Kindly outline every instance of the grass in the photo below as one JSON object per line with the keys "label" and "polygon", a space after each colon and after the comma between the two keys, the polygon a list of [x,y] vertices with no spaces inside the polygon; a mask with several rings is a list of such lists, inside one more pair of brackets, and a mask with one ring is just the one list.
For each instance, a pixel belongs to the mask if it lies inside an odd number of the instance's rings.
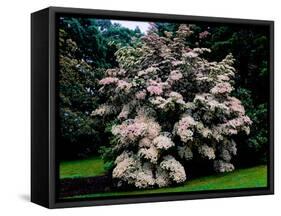
{"label": "grass", "polygon": [[[71,197],[67,197],[66,199],[77,198],[93,198],[113,196],[135,195],[164,193],[177,192],[184,192],[201,191],[212,190],[233,189],[254,188],[263,187],[267,187],[267,167],[264,165],[254,167],[242,169],[238,169],[233,172],[229,173],[218,174],[210,176],[193,179],[188,181],[182,185],[178,186],[165,188],[149,189],[130,191],[117,191],[84,195],[75,196]],[[95,157],[89,159],[81,161],[67,162],[61,162],[61,178],[70,178],[84,176],[82,177],[100,175],[104,173],[103,164],[102,159]]]}
{"label": "grass", "polygon": [[95,157],[90,157],[86,159],[81,160],[67,161],[62,161],[60,164],[60,179],[69,178],[88,177],[101,175],[105,173],[103,160],[99,157],[93,156]]}

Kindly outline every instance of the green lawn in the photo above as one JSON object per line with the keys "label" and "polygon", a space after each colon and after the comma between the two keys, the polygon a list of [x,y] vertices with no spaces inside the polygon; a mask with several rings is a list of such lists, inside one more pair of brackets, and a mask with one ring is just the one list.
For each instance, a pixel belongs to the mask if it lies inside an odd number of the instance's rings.
{"label": "green lawn", "polygon": [[[190,180],[183,185],[174,187],[130,191],[119,191],[102,193],[98,193],[86,195],[82,195],[68,198],[84,198],[105,197],[109,196],[132,195],[151,194],[173,192],[186,192],[208,190],[235,189],[263,187],[267,187],[267,167],[263,165],[255,167],[235,170],[234,172],[214,175]],[[84,176],[82,177],[100,175],[104,173],[103,162],[98,158],[94,157],[86,160],[74,162],[65,162],[61,163],[61,178],[71,177],[75,177]]]}
{"label": "green lawn", "polygon": [[60,164],[60,177],[61,179],[66,178],[72,178],[83,177],[96,176],[101,175],[105,173],[103,160],[99,157],[92,157],[85,159],[81,160],[67,161],[62,161]]}

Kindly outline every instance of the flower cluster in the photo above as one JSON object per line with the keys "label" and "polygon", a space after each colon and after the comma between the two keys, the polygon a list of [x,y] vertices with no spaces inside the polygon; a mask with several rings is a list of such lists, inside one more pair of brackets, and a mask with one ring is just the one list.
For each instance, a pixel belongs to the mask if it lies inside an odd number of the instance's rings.
{"label": "flower cluster", "polygon": [[146,91],[140,91],[136,93],[135,96],[138,100],[144,100],[146,96]]}
{"label": "flower cluster", "polygon": [[175,128],[174,130],[176,134],[180,137],[182,142],[186,143],[188,141],[193,140],[193,132],[192,128],[197,124],[191,116],[187,116],[182,118],[181,119],[178,123],[179,124],[175,124]]}
{"label": "flower cluster", "polygon": [[210,33],[208,31],[204,31],[200,33],[199,34],[199,38],[202,39],[207,37]]}
{"label": "flower cluster", "polygon": [[154,185],[155,184],[155,180],[153,177],[153,175],[151,167],[149,163],[146,163],[142,164],[137,155],[136,155],[132,152],[128,152],[124,151],[123,153],[116,158],[115,162],[116,166],[113,171],[112,175],[116,178],[121,179],[123,179],[123,181],[119,181],[119,186],[120,186],[125,182],[129,184],[134,184],[136,187],[141,188],[146,188]]}
{"label": "flower cluster", "polygon": [[114,84],[118,82],[120,80],[118,78],[112,77],[107,77],[99,81],[99,84],[104,85]]}
{"label": "flower cluster", "polygon": [[178,81],[179,80],[183,77],[182,73],[178,70],[174,70],[172,71],[171,71],[169,76],[169,80],[173,82],[174,81]]}
{"label": "flower cluster", "polygon": [[151,163],[156,164],[159,158],[159,153],[157,148],[152,145],[147,148],[140,148],[138,152],[138,155],[143,158],[150,161]]}
{"label": "flower cluster", "polygon": [[156,81],[152,80],[151,79],[149,86],[147,87],[147,91],[152,95],[161,95],[163,92],[163,88],[161,83],[157,83]]}
{"label": "flower cluster", "polygon": [[216,157],[214,149],[205,144],[203,145],[198,148],[199,153],[201,154],[203,158],[206,158],[210,160],[212,159],[216,159],[214,158]]}
{"label": "flower cluster", "polygon": [[233,112],[238,114],[239,115],[243,115],[245,114],[245,110],[242,104],[241,105],[241,101],[234,97],[228,97],[228,101],[226,101],[227,108],[228,106],[230,110],[231,109]]}
{"label": "flower cluster", "polygon": [[220,83],[219,83],[214,87],[211,89],[211,93],[214,94],[223,94],[230,93],[233,89],[231,85],[229,84],[231,83],[226,82],[222,82]]}
{"label": "flower cluster", "polygon": [[153,139],[153,146],[154,144],[156,148],[159,149],[164,149],[166,150],[174,146],[175,145],[173,141],[172,142],[171,138],[168,137],[163,135],[161,135],[157,136],[157,137]]}
{"label": "flower cluster", "polygon": [[124,90],[128,92],[132,86],[132,84],[127,82],[123,80],[118,80],[117,85],[117,89],[120,90]]}
{"label": "flower cluster", "polygon": [[252,122],[248,116],[241,116],[243,117],[238,117],[230,120],[225,123],[218,126],[218,127],[222,134],[227,135],[234,135],[238,133],[239,131],[243,131],[247,133],[245,134],[249,134],[250,130],[249,126],[253,123]]}
{"label": "flower cluster", "polygon": [[164,157],[162,162],[160,164],[160,168],[167,171],[170,177],[174,182],[179,183],[184,182],[186,179],[186,175],[184,167],[172,156],[170,155],[168,155]]}
{"label": "flower cluster", "polygon": [[222,160],[218,160],[214,161],[214,168],[216,172],[230,172],[234,170],[234,168],[233,164],[225,162]]}
{"label": "flower cluster", "polygon": [[126,105],[124,105],[121,111],[118,116],[118,119],[127,119],[130,112],[130,107],[127,103]]}
{"label": "flower cluster", "polygon": [[158,108],[158,109],[166,111],[170,110],[174,110],[176,107],[176,105],[179,105],[180,108],[184,108],[189,105],[184,101],[182,96],[180,93],[174,92],[170,92],[167,99],[164,98],[160,96],[150,98],[150,100],[151,104]]}
{"label": "flower cluster", "polygon": [[112,112],[112,108],[111,106],[106,104],[103,104],[101,105],[95,110],[90,114],[93,116],[104,116],[110,114]]}
{"label": "flower cluster", "polygon": [[135,119],[133,120],[130,119],[125,121],[120,125],[114,126],[112,129],[112,133],[119,138],[120,142],[123,144],[133,143],[134,142],[144,136],[147,131],[147,124],[146,124],[138,119]]}

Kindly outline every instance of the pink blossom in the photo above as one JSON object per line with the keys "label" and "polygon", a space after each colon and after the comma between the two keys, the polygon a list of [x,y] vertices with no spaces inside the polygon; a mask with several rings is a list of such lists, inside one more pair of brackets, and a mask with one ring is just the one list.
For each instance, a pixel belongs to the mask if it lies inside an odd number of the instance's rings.
{"label": "pink blossom", "polygon": [[128,91],[132,86],[132,84],[127,82],[123,80],[118,80],[117,84],[117,88],[123,90]]}
{"label": "pink blossom", "polygon": [[243,116],[239,117],[232,119],[225,123],[220,125],[219,127],[222,132],[227,135],[234,135],[238,133],[238,132],[242,130],[246,131],[246,133],[249,133],[249,128],[248,126],[252,124],[252,122],[248,116]]}
{"label": "pink blossom", "polygon": [[148,148],[152,146],[152,140],[146,137],[142,138],[139,142],[139,147],[143,148],[141,147],[147,147]]}
{"label": "pink blossom", "polygon": [[174,71],[171,71],[169,78],[170,80],[175,81],[180,80],[183,76],[181,72],[177,70],[172,70]]}
{"label": "pink blossom", "polygon": [[241,101],[234,97],[229,97],[229,101],[227,102],[226,103],[231,110],[235,112],[243,115],[245,114],[245,110],[241,103]]}
{"label": "pink blossom", "polygon": [[208,160],[215,159],[216,155],[215,157],[215,152],[213,148],[208,146],[209,145],[204,144],[198,148],[199,155],[200,153],[202,157],[205,158],[210,159]]}
{"label": "pink blossom", "polygon": [[185,117],[184,117],[179,121],[179,125],[180,127],[189,128],[192,126],[194,126],[196,123],[192,117],[191,116],[187,116]]}
{"label": "pink blossom", "polygon": [[127,119],[130,111],[130,109],[128,105],[124,105],[121,112],[119,113],[118,118],[119,119]]}
{"label": "pink blossom", "polygon": [[164,149],[166,150],[174,146],[175,145],[173,141],[171,140],[172,139],[166,136],[160,135],[153,139],[153,143],[157,149]]}
{"label": "pink blossom", "polygon": [[207,37],[210,33],[208,31],[204,31],[200,33],[199,34],[199,38],[202,39]]}
{"label": "pink blossom", "polygon": [[217,78],[218,81],[221,82],[229,81],[231,79],[226,75],[218,75]]}
{"label": "pink blossom", "polygon": [[145,133],[146,129],[146,125],[144,123],[140,123],[136,122],[136,123],[129,125],[125,128],[124,128],[125,130],[120,133],[124,136],[122,137],[127,137],[129,139],[133,141],[134,140],[138,137],[139,137]]}
{"label": "pink blossom", "polygon": [[253,124],[252,123],[251,119],[247,116],[243,116],[242,118],[245,124],[249,125]]}
{"label": "pink blossom", "polygon": [[230,93],[233,89],[231,85],[227,82],[222,82],[224,83],[219,83],[214,87],[211,89],[211,93],[214,94],[221,94]]}
{"label": "pink blossom", "polygon": [[135,95],[138,100],[144,100],[146,96],[146,91],[140,91],[135,94]]}
{"label": "pink blossom", "polygon": [[152,120],[149,120],[147,123],[147,129],[148,127],[147,133],[147,137],[150,139],[152,139],[159,135],[159,134],[161,130],[161,129],[160,125],[156,122]]}
{"label": "pink blossom", "polygon": [[162,84],[160,83],[155,82],[157,81],[151,80],[150,79],[150,84],[147,88],[147,91],[152,95],[159,95],[163,93]]}
{"label": "pink blossom", "polygon": [[184,63],[182,61],[174,60],[176,61],[172,61],[172,64],[174,67],[182,65]]}
{"label": "pink blossom", "polygon": [[175,128],[176,132],[176,134],[180,136],[182,142],[186,142],[193,139],[193,134],[192,127],[196,125],[196,123],[192,117],[191,116],[188,116],[184,117],[180,120]]}
{"label": "pink blossom", "polygon": [[99,84],[104,85],[114,84],[118,82],[120,80],[118,78],[112,77],[105,77],[107,78],[103,78],[103,79],[99,81]]}
{"label": "pink blossom", "polygon": [[144,158],[150,161],[151,163],[156,164],[157,164],[157,161],[159,157],[159,153],[157,148],[153,146],[148,147],[150,148],[141,148],[138,152],[138,154],[139,156]]}
{"label": "pink blossom", "polygon": [[181,163],[176,160],[173,156],[169,155],[163,157],[163,160],[160,164],[160,166],[162,169],[167,171],[174,182],[179,183],[184,182],[186,179],[186,175],[184,167],[181,164]]}

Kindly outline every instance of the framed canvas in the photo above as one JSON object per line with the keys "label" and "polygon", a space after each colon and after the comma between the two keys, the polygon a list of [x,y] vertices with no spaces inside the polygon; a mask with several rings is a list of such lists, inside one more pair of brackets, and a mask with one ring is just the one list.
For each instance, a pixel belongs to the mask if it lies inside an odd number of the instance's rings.
{"label": "framed canvas", "polygon": [[273,84],[274,48],[274,21],[268,21],[192,16],[51,7],[31,14],[31,202],[50,208],[164,201],[274,194],[274,156],[273,152],[274,132]]}

